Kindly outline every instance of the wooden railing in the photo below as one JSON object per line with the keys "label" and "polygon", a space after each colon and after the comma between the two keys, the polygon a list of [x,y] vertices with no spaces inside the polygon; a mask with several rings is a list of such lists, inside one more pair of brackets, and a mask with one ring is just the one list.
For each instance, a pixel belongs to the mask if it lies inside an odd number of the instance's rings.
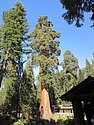
{"label": "wooden railing", "polygon": [[67,107],[61,107],[57,110],[58,109],[54,110],[55,115],[57,112],[57,114],[66,115],[68,116],[73,115],[73,107],[71,106]]}

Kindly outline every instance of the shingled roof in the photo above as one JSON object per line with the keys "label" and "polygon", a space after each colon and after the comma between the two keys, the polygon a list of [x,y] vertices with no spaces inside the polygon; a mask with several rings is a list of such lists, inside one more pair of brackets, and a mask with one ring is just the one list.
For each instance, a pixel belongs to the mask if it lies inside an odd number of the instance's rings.
{"label": "shingled roof", "polygon": [[67,92],[60,97],[62,100],[69,101],[73,101],[74,99],[78,99],[82,101],[94,101],[94,77],[88,76],[88,77],[76,86],[75,86]]}

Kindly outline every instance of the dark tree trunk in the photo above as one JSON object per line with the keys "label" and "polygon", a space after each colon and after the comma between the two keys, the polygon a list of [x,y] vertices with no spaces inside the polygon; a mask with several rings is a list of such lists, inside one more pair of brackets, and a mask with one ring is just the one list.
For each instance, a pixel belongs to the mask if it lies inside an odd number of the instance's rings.
{"label": "dark tree trunk", "polygon": [[3,79],[3,73],[4,73],[3,69],[3,65],[1,65],[0,70],[0,86],[1,88],[1,84]]}

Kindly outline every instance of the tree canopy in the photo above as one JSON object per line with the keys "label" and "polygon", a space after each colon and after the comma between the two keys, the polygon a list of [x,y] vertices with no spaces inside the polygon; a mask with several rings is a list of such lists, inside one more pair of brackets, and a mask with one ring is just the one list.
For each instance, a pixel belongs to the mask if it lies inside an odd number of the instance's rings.
{"label": "tree canopy", "polygon": [[35,30],[31,33],[31,37],[33,38],[31,45],[32,51],[32,58],[34,65],[38,65],[40,69],[40,72],[41,78],[45,77],[45,76],[49,70],[50,72],[52,68],[56,68],[57,64],[59,64],[59,60],[58,60],[57,56],[59,56],[61,51],[59,47],[59,43],[61,43],[55,38],[59,38],[60,37],[60,33],[55,31],[50,27],[53,25],[51,21],[49,20],[47,16],[40,16],[38,19],[38,24],[36,26]]}
{"label": "tree canopy", "polygon": [[84,24],[82,23],[85,19],[85,13],[86,13],[90,12],[91,14],[90,20],[93,22],[92,26],[94,26],[94,1],[92,0],[60,0],[61,4],[62,2],[63,8],[67,11],[63,13],[62,17],[66,20],[68,24],[72,24],[73,22],[77,22],[74,24],[78,27],[80,27]]}
{"label": "tree canopy", "polygon": [[3,73],[6,72],[7,72],[8,65],[10,62],[14,65],[18,67],[18,70],[21,69],[22,65],[21,63],[22,59],[22,55],[24,52],[23,48],[24,42],[26,39],[26,34],[28,31],[28,23],[26,17],[26,12],[23,6],[20,2],[18,2],[14,5],[16,6],[10,9],[10,10],[3,13],[3,25],[1,27],[0,32],[1,30],[0,35],[1,39],[0,40],[0,57],[1,57],[0,59],[1,67],[0,71],[2,75],[0,76],[2,76],[0,82],[2,81]]}

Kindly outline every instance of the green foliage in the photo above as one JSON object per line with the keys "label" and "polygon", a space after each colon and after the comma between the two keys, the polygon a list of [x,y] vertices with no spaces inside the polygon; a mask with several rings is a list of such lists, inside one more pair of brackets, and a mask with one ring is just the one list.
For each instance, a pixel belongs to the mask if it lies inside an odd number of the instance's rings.
{"label": "green foliage", "polygon": [[16,122],[12,124],[14,125],[24,125],[23,121],[19,120]]}
{"label": "green foliage", "polygon": [[15,7],[10,9],[10,10],[3,13],[3,22],[4,22],[1,28],[0,37],[1,35],[0,45],[1,55],[0,53],[2,63],[3,67],[2,65],[3,69],[2,70],[6,72],[7,72],[7,64],[11,62],[15,65],[17,65],[15,64],[22,65],[17,63],[21,63],[20,60],[21,62],[22,55],[24,51],[23,48],[23,43],[26,38],[26,34],[28,31],[28,24],[26,18],[26,12],[24,8],[20,2],[17,2],[15,5]]}
{"label": "green foliage", "polygon": [[84,78],[88,78],[86,77],[90,76],[94,77],[94,56],[91,61],[90,63],[86,58],[86,65],[83,69]]}
{"label": "green foliage", "polygon": [[[61,51],[59,47],[60,42],[56,39],[60,37],[60,33],[55,31],[55,30],[52,29],[53,24],[52,23],[48,18],[47,16],[40,16],[38,19],[38,23],[36,24],[36,28],[34,30],[31,34],[32,42],[30,45],[32,49],[32,61],[33,65],[35,65],[39,67],[39,71],[38,80],[39,80],[38,82],[40,83],[39,87],[44,87],[49,92],[51,96],[50,97],[51,101],[52,99],[53,101],[54,93],[50,88],[55,89],[52,86],[55,80],[54,75],[53,77],[53,73],[57,67],[57,66],[59,63],[58,56],[60,55]],[[43,110],[47,111],[50,109],[45,109]],[[39,101],[44,102],[42,101],[41,101],[42,99],[41,97],[41,100]],[[48,104],[49,106],[49,102],[47,102]]]}
{"label": "green foliage", "polygon": [[75,25],[78,27],[81,27],[83,24],[82,23],[85,19],[84,15],[86,15],[84,14],[90,12],[91,14],[90,20],[93,21],[93,25],[91,26],[94,26],[94,1],[92,0],[83,0],[85,1],[79,0],[60,0],[61,4],[62,2],[63,7],[66,11],[65,14],[64,12],[62,17],[69,23],[67,24],[71,24],[75,21],[76,21]]}
{"label": "green foliage", "polygon": [[[1,98],[2,101],[1,101],[0,105],[6,105],[7,111],[10,110],[12,110],[14,108],[15,110],[16,103],[17,102],[15,102],[17,98],[14,97],[17,97],[17,94],[15,90],[16,89],[15,86],[17,86],[18,75],[17,74],[15,67],[9,65],[8,70],[9,68],[8,73],[6,77],[3,81],[3,87],[0,94]],[[12,108],[9,108],[10,107]]]}
{"label": "green foliage", "polygon": [[28,114],[35,114],[36,110],[37,102],[37,92],[34,82],[34,76],[32,67],[32,63],[29,61],[28,61],[25,68],[23,75],[23,82],[22,83],[20,92],[21,96],[21,104],[22,112],[26,112]]}
{"label": "green foliage", "polygon": [[56,68],[57,64],[59,64],[59,62],[57,56],[59,56],[61,51],[60,50],[59,45],[59,41],[54,39],[61,37],[60,36],[60,33],[59,33],[54,30],[52,30],[51,26],[53,25],[51,21],[49,21],[47,16],[42,16],[38,18],[38,24],[36,26],[35,30],[31,33],[31,37],[33,38],[31,45],[32,49],[32,57],[33,63],[34,65],[38,65],[40,69],[40,81],[44,81],[43,80],[47,73],[49,74],[49,71],[52,71],[50,70]]}
{"label": "green foliage", "polygon": [[71,74],[76,78],[77,78],[77,69],[79,68],[78,64],[78,60],[69,50],[66,50],[65,54],[64,52],[64,67],[63,67],[66,73],[70,73]]}
{"label": "green foliage", "polygon": [[84,70],[83,69],[79,69],[79,73],[77,79],[77,84],[78,84],[84,80],[85,79]]}
{"label": "green foliage", "polygon": [[[0,72],[2,73],[2,77],[0,80],[4,79],[3,80],[2,85],[3,87],[0,94],[1,94],[0,96],[4,96],[3,101],[3,106],[7,106],[6,107],[6,112],[11,112],[10,114],[13,112],[11,111],[16,111],[16,113],[19,112],[20,108],[20,91],[21,83],[22,63],[22,55],[24,52],[23,46],[26,39],[26,35],[28,31],[28,24],[26,18],[26,12],[24,8],[20,2],[18,2],[14,5],[16,6],[10,9],[10,10],[3,13],[3,24],[0,30],[0,55],[1,67]],[[1,104],[2,106],[2,101]],[[4,108],[5,110],[5,107],[3,107]]]}
{"label": "green foliage", "polygon": [[27,25],[28,27],[27,21],[25,17],[26,15],[26,10],[25,12],[24,8],[21,3],[17,2],[15,6],[15,8],[13,8],[6,12],[4,12],[3,17],[4,25],[2,27],[2,42],[3,46],[2,44],[4,50],[6,50],[6,53],[8,51],[7,55],[8,53],[12,54],[7,57],[8,58],[15,59],[17,60],[20,55],[21,57],[22,51],[22,41],[26,40],[25,39],[24,35],[27,33]]}
{"label": "green foliage", "polygon": [[86,66],[85,70],[86,74],[86,77],[90,75],[91,73],[91,69],[92,71],[91,67],[92,68],[90,63],[86,58]]}
{"label": "green foliage", "polygon": [[53,105],[56,105],[61,104],[61,100],[58,98],[62,95],[63,91],[63,82],[62,71],[58,72],[60,71],[55,71],[57,72],[53,73],[52,77],[53,75],[53,79],[51,83],[50,81],[49,88],[49,93],[51,101],[52,106]]}
{"label": "green foliage", "polygon": [[65,74],[63,74],[63,78],[64,76],[63,81],[63,86],[64,92],[66,92],[76,85],[76,80],[74,76],[73,76],[69,73]]}
{"label": "green foliage", "polygon": [[79,68],[78,61],[78,60],[69,50],[65,50],[67,51],[64,53],[64,61],[62,62],[63,70],[62,74],[63,88],[64,92],[68,91],[70,89],[77,84],[76,79],[77,81]]}

